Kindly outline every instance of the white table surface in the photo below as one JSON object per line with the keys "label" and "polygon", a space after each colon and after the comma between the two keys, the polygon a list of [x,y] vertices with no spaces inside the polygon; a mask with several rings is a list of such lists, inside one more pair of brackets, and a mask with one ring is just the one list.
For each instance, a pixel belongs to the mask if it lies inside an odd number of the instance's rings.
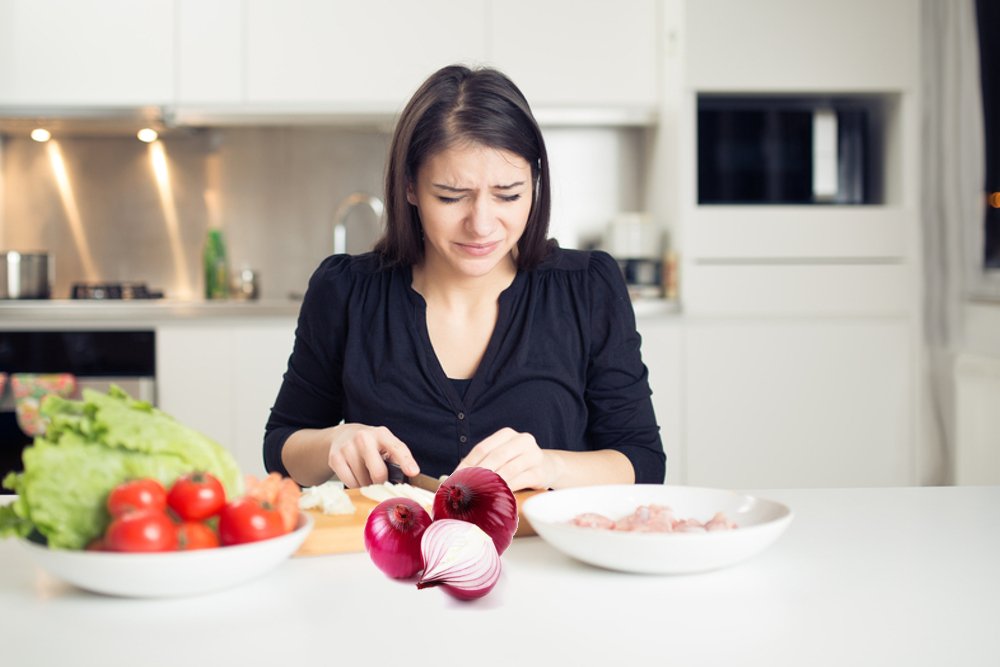
{"label": "white table surface", "polygon": [[439,590],[422,590],[386,578],[361,554],[290,559],[264,578],[226,591],[188,599],[134,600],[94,595],[66,585],[37,569],[14,540],[0,541],[0,654],[5,665],[261,665],[383,665],[839,665],[1000,665],[1000,487],[776,490],[755,493],[788,504],[797,515],[787,532],[769,550],[734,568],[688,576],[630,575],[597,569],[563,557],[539,538],[518,539],[504,555],[504,577],[492,594],[473,604],[456,602]]}

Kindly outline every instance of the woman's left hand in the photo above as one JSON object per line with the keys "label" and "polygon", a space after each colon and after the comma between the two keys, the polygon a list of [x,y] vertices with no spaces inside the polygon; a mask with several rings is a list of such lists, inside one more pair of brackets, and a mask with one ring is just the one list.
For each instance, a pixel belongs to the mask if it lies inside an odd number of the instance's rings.
{"label": "woman's left hand", "polygon": [[534,437],[529,433],[521,433],[509,428],[503,428],[475,445],[464,459],[458,465],[457,469],[468,467],[483,467],[494,471],[500,475],[510,487],[512,491],[529,488],[536,489],[545,489],[552,488],[557,474],[557,460],[550,452],[539,447]]}

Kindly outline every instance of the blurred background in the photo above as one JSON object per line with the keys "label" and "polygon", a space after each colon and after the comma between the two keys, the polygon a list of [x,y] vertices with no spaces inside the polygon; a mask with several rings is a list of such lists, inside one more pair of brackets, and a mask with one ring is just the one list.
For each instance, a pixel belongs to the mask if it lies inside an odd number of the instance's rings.
{"label": "blurred background", "polygon": [[[395,118],[416,87],[437,68],[454,62],[500,67],[522,88],[541,123],[550,155],[553,187],[552,235],[566,248],[602,248],[615,255],[629,284],[669,461],[668,482],[745,488],[1000,482],[1000,240],[995,47],[979,35],[998,22],[992,3],[969,0],[618,0],[430,0],[416,4],[393,0],[4,0],[0,11],[0,374],[69,374],[79,379],[136,376],[156,404],[232,448],[247,471],[261,470],[259,438],[291,347],[298,305],[313,269],[333,251],[363,252],[380,232],[385,160]],[[100,332],[149,332],[148,359],[121,366]],[[0,444],[28,438],[15,421],[17,397],[0,389]],[[91,352],[83,367],[63,352],[69,348]]]}

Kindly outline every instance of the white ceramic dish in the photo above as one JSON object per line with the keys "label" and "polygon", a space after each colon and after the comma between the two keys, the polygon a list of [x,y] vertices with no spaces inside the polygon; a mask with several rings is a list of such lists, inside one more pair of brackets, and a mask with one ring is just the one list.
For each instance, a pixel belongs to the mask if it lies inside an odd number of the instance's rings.
{"label": "white ceramic dish", "polygon": [[[523,505],[523,513],[540,537],[560,551],[583,562],[613,570],[650,574],[684,574],[713,570],[730,566],[754,556],[772,544],[786,529],[794,516],[789,508],[777,502],[720,489],[657,485],[608,485],[558,490],[533,496]],[[736,530],[691,534],[637,533],[576,526],[569,522],[579,514],[593,511],[614,520],[631,514],[639,505],[656,504],[670,506],[677,517],[707,521],[717,512],[723,512],[740,526]]]}
{"label": "white ceramic dish", "polygon": [[296,551],[312,528],[313,519],[301,512],[296,530],[280,537],[252,543],[202,550],[142,554],[78,551],[51,549],[27,540],[17,540],[39,566],[51,574],[83,589],[113,596],[151,598],[199,595],[231,587],[254,579],[272,570]]}

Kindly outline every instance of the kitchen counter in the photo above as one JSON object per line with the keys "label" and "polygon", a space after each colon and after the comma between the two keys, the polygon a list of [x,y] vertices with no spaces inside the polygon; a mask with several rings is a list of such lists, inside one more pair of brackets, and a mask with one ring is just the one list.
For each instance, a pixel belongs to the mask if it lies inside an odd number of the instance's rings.
{"label": "kitchen counter", "polygon": [[[0,300],[0,328],[28,329],[38,327],[48,328],[70,324],[76,327],[127,327],[142,323],[174,323],[186,321],[223,320],[232,322],[265,318],[297,318],[301,302],[292,300],[224,301],[182,301],[158,300]],[[642,299],[633,303],[637,318],[642,319],[677,314],[680,309],[676,302],[653,299]]]}
{"label": "kitchen counter", "polygon": [[296,318],[300,307],[300,302],[288,300],[230,301],[180,301],[155,299],[157,300],[48,300],[0,301],[0,328],[30,328],[40,325],[71,323],[75,326],[133,326],[139,323],[173,322],[187,320],[217,319]]}
{"label": "kitchen counter", "polygon": [[995,529],[1000,487],[944,487],[786,490],[763,491],[758,494],[788,504],[797,515],[785,535],[764,553],[734,568],[690,576],[642,576],[605,571],[570,560],[536,537],[517,539],[504,556],[504,578],[490,595],[472,604],[458,603],[436,589],[417,591],[413,585],[386,579],[363,554],[293,558],[263,578],[230,590],[192,599],[130,600],[89,594],[57,581],[35,567],[14,540],[0,541],[0,592],[4,661],[10,664],[69,664],[81,661],[106,665],[336,664],[631,665],[934,665],[1000,665],[1000,534]]}

